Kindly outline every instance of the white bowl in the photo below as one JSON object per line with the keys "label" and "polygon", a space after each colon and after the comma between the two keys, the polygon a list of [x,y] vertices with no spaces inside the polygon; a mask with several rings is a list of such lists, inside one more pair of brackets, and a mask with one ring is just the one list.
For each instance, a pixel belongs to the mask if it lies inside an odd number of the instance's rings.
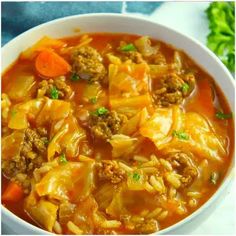
{"label": "white bowl", "polygon": [[[233,78],[227,69],[219,59],[212,52],[199,42],[188,36],[182,34],[174,30],[153,22],[139,18],[127,15],[115,14],[103,14],[90,14],[66,17],[43,24],[31,29],[20,35],[11,41],[2,48],[2,69],[3,71],[16,60],[20,52],[32,45],[43,36],[46,35],[56,38],[75,35],[75,29],[80,28],[81,33],[92,32],[113,32],[146,35],[172,45],[177,48],[184,50],[196,63],[211,75],[227,97],[228,102],[232,111],[234,111],[234,96],[235,86]],[[233,160],[226,177],[222,184],[213,196],[202,206],[192,214],[181,221],[159,232],[161,234],[185,234],[189,232],[195,227],[200,225],[212,211],[217,202],[221,200],[224,196],[226,188],[233,177]],[[48,234],[48,232],[43,230],[28,223],[18,217],[2,206],[2,218],[3,226],[9,233],[16,234]]]}

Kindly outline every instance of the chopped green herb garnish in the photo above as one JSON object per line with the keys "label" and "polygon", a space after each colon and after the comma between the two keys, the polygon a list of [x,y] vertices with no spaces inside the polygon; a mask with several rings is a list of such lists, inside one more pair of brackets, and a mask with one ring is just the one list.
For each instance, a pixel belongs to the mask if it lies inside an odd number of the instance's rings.
{"label": "chopped green herb garnish", "polygon": [[11,115],[13,118],[16,114],[18,112],[14,109],[12,110],[11,111]]}
{"label": "chopped green herb garnish", "polygon": [[126,45],[125,45],[121,47],[121,50],[124,51],[136,51],[137,50],[135,46],[131,43]]}
{"label": "chopped green herb garnish", "polygon": [[75,73],[72,74],[70,79],[73,81],[79,81],[80,79],[80,77]]}
{"label": "chopped green herb garnish", "polygon": [[218,112],[217,111],[216,116],[218,119],[223,119],[221,120],[225,119],[229,119],[232,118],[233,114],[232,113],[226,114],[225,114],[222,112]]}
{"label": "chopped green herb garnish", "polygon": [[219,174],[216,172],[212,172],[210,176],[210,182],[215,185],[217,184],[219,178]]}
{"label": "chopped green herb garnish", "polygon": [[189,90],[189,85],[186,83],[185,82],[182,86],[182,92],[187,93]]}
{"label": "chopped green herb garnish", "polygon": [[99,108],[95,111],[90,113],[93,115],[97,116],[101,116],[107,114],[108,111],[109,110],[104,107],[101,107]]}
{"label": "chopped green herb garnish", "polygon": [[189,138],[188,134],[184,133],[186,132],[180,131],[173,131],[172,135],[175,137],[176,137],[181,140],[188,140]]}
{"label": "chopped green herb garnish", "polygon": [[43,141],[45,145],[49,144],[49,141],[46,137]]}
{"label": "chopped green herb garnish", "polygon": [[96,112],[97,112],[98,115],[103,115],[107,113],[108,111],[106,108],[102,107],[100,108],[98,108]]}
{"label": "chopped green herb garnish", "polygon": [[66,164],[67,162],[67,161],[66,157],[64,153],[62,153],[59,157],[59,163],[62,164]]}
{"label": "chopped green herb garnish", "polygon": [[136,173],[133,174],[133,178],[135,181],[139,181],[140,177],[141,177],[140,174]]}
{"label": "chopped green herb garnish", "polygon": [[97,98],[95,97],[93,97],[89,99],[90,103],[95,104],[97,102]]}
{"label": "chopped green herb garnish", "polygon": [[59,98],[59,94],[58,91],[56,87],[53,87],[50,92],[50,95],[52,99],[58,99]]}

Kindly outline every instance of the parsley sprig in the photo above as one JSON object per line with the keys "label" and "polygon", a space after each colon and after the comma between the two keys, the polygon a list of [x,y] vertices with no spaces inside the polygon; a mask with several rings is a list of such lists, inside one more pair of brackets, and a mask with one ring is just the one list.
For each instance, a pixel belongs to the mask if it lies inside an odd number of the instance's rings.
{"label": "parsley sprig", "polygon": [[172,134],[174,138],[175,137],[176,137],[181,140],[189,140],[189,135],[183,131],[178,131],[174,130]]}
{"label": "parsley sprig", "polygon": [[104,107],[101,107],[95,110],[96,111],[91,112],[92,115],[97,116],[102,116],[108,113],[110,111]]}

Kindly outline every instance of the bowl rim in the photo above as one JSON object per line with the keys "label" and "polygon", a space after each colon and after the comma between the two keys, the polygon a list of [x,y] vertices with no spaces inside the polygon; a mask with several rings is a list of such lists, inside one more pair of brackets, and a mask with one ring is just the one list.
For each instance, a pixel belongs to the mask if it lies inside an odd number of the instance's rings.
{"label": "bowl rim", "polygon": [[[79,19],[83,18],[98,17],[96,18],[110,17],[114,19],[117,18],[121,18],[132,19],[137,21],[141,21],[147,24],[153,24],[158,27],[162,28],[166,31],[171,31],[174,33],[179,35],[194,44],[195,44],[203,50],[207,52],[209,60],[214,60],[220,66],[227,78],[232,87],[235,89],[235,82],[232,75],[226,67],[216,55],[208,48],[200,42],[192,37],[181,32],[177,30],[156,22],[151,19],[147,19],[142,16],[128,14],[116,13],[84,13],[86,14],[73,15],[55,19],[38,25],[22,33],[3,45],[1,55],[10,48],[12,44],[16,42],[26,35],[33,31],[37,31],[44,27],[62,22],[69,20],[78,18]],[[220,185],[210,198],[206,202],[193,212],[189,215],[176,223],[153,234],[165,234],[176,229],[181,227],[192,220],[203,212],[208,208],[216,201],[226,188],[233,179],[235,153],[235,146],[232,153],[231,165],[229,168],[225,177]],[[54,234],[50,232],[34,225],[22,219],[9,210],[2,204],[1,205],[2,216],[4,216],[11,218],[18,223],[23,225],[29,229],[30,227],[35,233],[44,234]],[[4,70],[7,70],[9,65],[8,64]]]}

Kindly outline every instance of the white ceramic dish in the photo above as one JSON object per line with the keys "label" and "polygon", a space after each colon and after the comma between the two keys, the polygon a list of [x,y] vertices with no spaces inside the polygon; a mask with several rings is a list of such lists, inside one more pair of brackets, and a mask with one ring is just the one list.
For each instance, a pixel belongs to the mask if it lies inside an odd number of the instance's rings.
{"label": "white ceramic dish", "polygon": [[[232,76],[227,69],[215,55],[211,51],[194,39],[166,27],[162,25],[139,18],[127,15],[115,14],[90,14],[66,17],[43,24],[31,29],[20,35],[11,41],[2,48],[2,72],[16,60],[20,52],[32,45],[43,36],[46,35],[56,38],[75,35],[75,29],[80,28],[81,33],[92,32],[112,32],[148,35],[153,38],[163,41],[185,51],[193,60],[213,77],[226,96],[232,111],[234,111],[235,84]],[[223,198],[227,187],[233,176],[233,159],[231,166],[222,184],[214,195],[200,208],[192,214],[178,223],[159,232],[159,234],[188,234],[194,227],[199,226],[202,221],[210,214],[219,201]],[[24,221],[16,216],[4,207],[2,205],[2,218],[3,228],[12,234],[49,234],[49,233]]]}

